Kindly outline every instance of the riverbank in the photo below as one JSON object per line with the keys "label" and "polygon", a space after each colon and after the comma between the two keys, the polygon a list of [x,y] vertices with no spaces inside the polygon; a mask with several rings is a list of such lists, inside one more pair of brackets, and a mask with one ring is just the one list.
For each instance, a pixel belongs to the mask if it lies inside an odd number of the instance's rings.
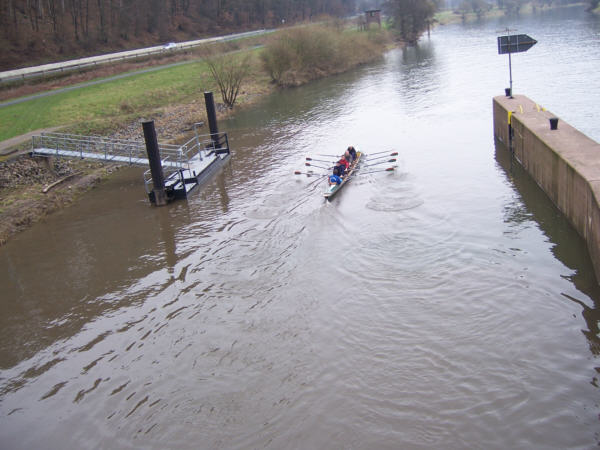
{"label": "riverbank", "polygon": [[[482,12],[478,14],[472,11],[463,11],[446,10],[436,13],[434,19],[440,25],[445,25],[453,23],[466,22],[470,22],[501,17],[508,15],[505,11],[497,7],[493,7],[488,11]],[[573,4],[560,4],[549,6],[537,6],[531,3],[526,4],[522,7],[517,15],[528,15],[560,8],[585,8],[587,4],[582,2]],[[600,14],[600,7],[590,13]]]}
{"label": "riverbank", "polygon": [[[141,122],[150,119],[154,120],[159,141],[163,143],[180,143],[189,138],[195,122],[207,122],[203,97],[203,91],[214,91],[217,104],[218,119],[222,120],[243,109],[254,105],[257,100],[280,88],[265,71],[259,55],[260,49],[244,48],[239,53],[252,55],[250,73],[242,87],[234,109],[225,106],[204,62],[191,60],[189,64],[168,67],[159,71],[134,75],[130,77],[5,107],[0,109],[0,136],[4,139],[13,138],[38,129],[60,126],[63,132],[88,135],[101,135],[113,138],[143,141]],[[0,245],[5,244],[12,236],[57,210],[71,204],[116,170],[119,166],[81,161],[54,160],[49,162],[42,158],[30,158],[27,153],[30,143],[26,141],[15,148],[13,153],[0,157]],[[346,70],[380,57],[389,45],[387,37],[381,39],[379,50],[354,61]],[[329,71],[321,70],[317,77],[306,78],[306,82],[338,73],[340,68],[334,67]],[[55,184],[47,193],[41,193],[45,188]],[[231,47],[224,47],[223,51],[230,51]]]}

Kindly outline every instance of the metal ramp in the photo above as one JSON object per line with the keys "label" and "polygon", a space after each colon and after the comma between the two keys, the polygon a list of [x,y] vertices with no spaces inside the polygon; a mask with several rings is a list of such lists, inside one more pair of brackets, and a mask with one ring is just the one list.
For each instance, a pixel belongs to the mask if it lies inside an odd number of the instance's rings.
{"label": "metal ramp", "polygon": [[[227,133],[219,133],[215,135],[197,135],[182,145],[158,144],[165,181],[165,190],[168,200],[184,198],[230,156]],[[87,136],[58,133],[44,133],[32,137],[32,156],[89,159],[106,162],[149,167],[149,162],[145,143],[129,140],[111,139],[99,136]],[[144,172],[144,186],[151,202],[155,202],[152,190],[152,179],[150,169]]]}
{"label": "metal ramp", "polygon": [[[32,155],[88,159],[125,164],[146,166],[149,164],[144,143],[130,140],[111,139],[99,136],[86,136],[58,133],[44,133],[32,137]],[[182,146],[163,144],[159,146],[163,167],[183,168],[189,159],[186,155],[188,148],[186,143]]]}

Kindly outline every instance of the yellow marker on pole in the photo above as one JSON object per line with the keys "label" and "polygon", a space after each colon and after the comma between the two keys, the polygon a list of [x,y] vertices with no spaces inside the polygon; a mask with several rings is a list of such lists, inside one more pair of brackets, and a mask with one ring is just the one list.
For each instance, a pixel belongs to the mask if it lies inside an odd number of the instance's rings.
{"label": "yellow marker on pole", "polygon": [[508,111],[508,125],[511,125],[511,121],[512,113],[513,113],[512,111]]}

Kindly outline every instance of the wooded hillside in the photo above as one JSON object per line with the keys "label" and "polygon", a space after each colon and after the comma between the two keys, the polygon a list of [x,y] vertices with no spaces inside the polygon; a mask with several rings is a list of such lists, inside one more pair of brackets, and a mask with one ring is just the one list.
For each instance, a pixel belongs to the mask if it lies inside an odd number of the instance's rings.
{"label": "wooded hillside", "polygon": [[268,28],[315,18],[321,15],[342,16],[354,13],[357,0],[0,0],[0,70],[4,70],[87,55],[196,38],[258,28]]}

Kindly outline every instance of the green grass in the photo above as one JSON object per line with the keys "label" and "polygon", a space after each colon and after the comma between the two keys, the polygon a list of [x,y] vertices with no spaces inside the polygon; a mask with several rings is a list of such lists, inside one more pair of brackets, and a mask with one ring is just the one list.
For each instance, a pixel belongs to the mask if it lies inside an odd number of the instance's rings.
{"label": "green grass", "polygon": [[204,91],[215,88],[206,66],[202,61],[148,73],[108,82],[94,86],[85,87],[75,90],[0,108],[0,141],[39,129],[62,125],[76,125],[83,126],[87,123],[97,123],[104,120],[112,122],[120,117],[130,117],[134,115],[141,115],[153,109],[171,104],[182,103],[202,96]]}

